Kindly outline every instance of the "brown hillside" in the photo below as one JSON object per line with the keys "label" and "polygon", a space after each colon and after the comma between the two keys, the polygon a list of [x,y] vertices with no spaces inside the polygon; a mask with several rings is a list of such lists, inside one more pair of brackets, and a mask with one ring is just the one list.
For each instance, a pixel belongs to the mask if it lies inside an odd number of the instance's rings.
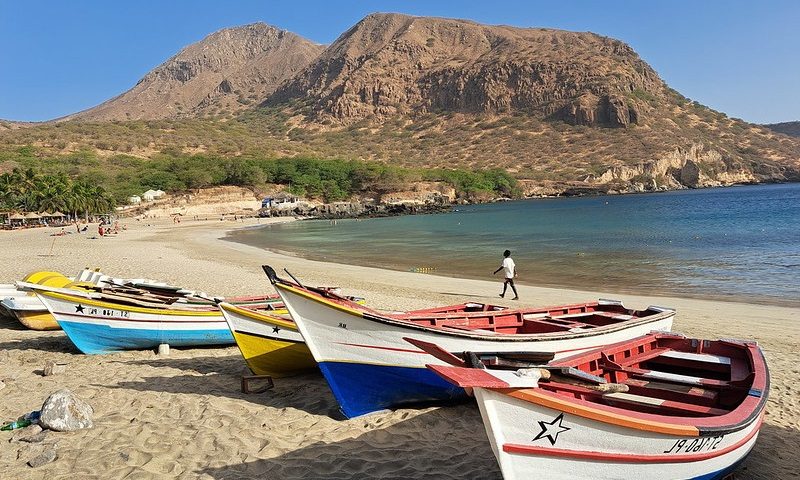
{"label": "brown hillside", "polygon": [[[63,122],[0,132],[0,146],[8,150],[29,144],[46,153],[69,154],[90,146],[106,158],[118,153],[147,158],[164,150],[195,154],[266,156],[303,155],[325,158],[370,159],[411,167],[503,168],[523,181],[528,194],[571,192],[623,192],[687,188],[757,182],[800,181],[800,140],[727,116],[688,99],[668,87],[627,44],[591,33],[481,25],[470,21],[374,13],[352,27],[324,51],[294,35],[260,24],[222,31],[187,49],[146,76],[132,91],[72,118],[93,121]],[[123,118],[171,117],[154,121],[103,121]],[[292,78],[281,65],[299,65],[298,57],[305,59]],[[234,118],[216,119],[223,110],[240,112]],[[257,107],[243,105],[250,100],[267,98]]]}
{"label": "brown hillside", "polygon": [[301,141],[322,151],[359,152],[373,158],[430,166],[502,167],[525,179],[575,182],[621,191],[677,188],[800,179],[800,143],[694,103],[674,91],[625,43],[590,33],[480,25],[470,21],[389,14],[371,14],[342,35],[311,64],[261,104],[269,111],[280,111],[294,118],[286,139]]}
{"label": "brown hillside", "polygon": [[795,137],[800,137],[800,121],[794,121],[790,122],[786,122],[770,124],[766,124],[763,126],[775,132],[789,135]]}
{"label": "brown hillside", "polygon": [[153,119],[223,115],[246,109],[251,104],[259,102],[295,73],[311,62],[324,48],[292,33],[261,23],[220,30],[187,47],[145,76],[130,90],[93,108],[66,117],[61,120],[80,120],[95,121]]}
{"label": "brown hillside", "polygon": [[266,106],[293,100],[305,101],[310,96],[312,120],[334,119],[345,124],[365,118],[390,117],[399,114],[436,112],[503,113],[517,112],[567,120],[582,125],[626,126],[639,120],[636,104],[629,97],[630,93],[658,94],[665,89],[657,74],[628,46],[620,41],[589,33],[579,33],[545,29],[529,29],[482,25],[463,20],[417,17],[395,14],[372,14],[346,32],[309,66],[268,100]]}

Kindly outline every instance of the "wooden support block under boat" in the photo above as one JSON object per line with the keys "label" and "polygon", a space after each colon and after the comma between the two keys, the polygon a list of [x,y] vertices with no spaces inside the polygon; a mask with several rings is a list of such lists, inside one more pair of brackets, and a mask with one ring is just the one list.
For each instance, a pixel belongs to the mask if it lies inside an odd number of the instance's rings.
{"label": "wooden support block under boat", "polygon": [[[274,382],[272,376],[268,375],[243,375],[241,381],[241,391],[246,394],[255,393],[262,393],[274,387]],[[266,381],[265,385],[258,388],[252,388],[250,384],[258,381]]]}

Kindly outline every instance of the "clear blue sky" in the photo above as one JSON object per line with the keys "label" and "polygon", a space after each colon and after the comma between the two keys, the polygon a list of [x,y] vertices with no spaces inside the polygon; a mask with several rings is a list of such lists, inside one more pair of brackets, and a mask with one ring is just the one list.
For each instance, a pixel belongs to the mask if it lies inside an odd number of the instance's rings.
{"label": "clear blue sky", "polygon": [[182,48],[219,29],[260,21],[294,32],[319,43],[329,43],[368,13],[379,11],[469,19],[482,23],[595,32],[627,41],[676,91],[731,116],[759,123],[800,120],[800,1],[644,0],[529,1],[477,0],[343,1],[193,0],[0,0],[0,119],[36,121],[47,120],[88,108],[129,89],[146,73]]}

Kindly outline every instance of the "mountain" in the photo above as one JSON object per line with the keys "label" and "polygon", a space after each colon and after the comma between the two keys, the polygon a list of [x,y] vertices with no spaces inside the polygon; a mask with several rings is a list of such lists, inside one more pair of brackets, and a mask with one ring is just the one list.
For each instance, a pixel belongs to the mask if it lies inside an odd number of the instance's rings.
{"label": "mountain", "polygon": [[582,125],[624,127],[638,122],[639,112],[630,95],[656,94],[664,89],[663,83],[655,72],[627,45],[620,41],[590,33],[579,33],[545,29],[530,29],[481,25],[470,21],[389,14],[371,14],[343,34],[310,65],[272,95],[264,105],[270,106],[293,100],[311,99],[311,118],[315,120],[333,119],[346,124],[360,119],[432,112],[454,112],[492,114],[523,113]]}
{"label": "mountain", "polygon": [[593,33],[483,25],[465,20],[408,16],[399,14],[369,14],[326,48],[261,23],[220,31],[189,47],[144,77],[132,90],[93,109],[68,117],[68,121],[0,131],[0,152],[18,152],[20,147],[35,146],[37,156],[81,154],[88,149],[105,158],[121,154],[143,158],[201,154],[242,158],[290,156],[374,160],[411,168],[503,169],[521,181],[527,195],[668,190],[746,183],[800,181],[800,140],[726,115],[687,98],[669,87],[627,43]]}
{"label": "mountain", "polygon": [[497,166],[540,185],[555,180],[563,191],[565,181],[613,191],[666,189],[800,179],[800,143],[783,139],[768,130],[727,116],[688,99],[667,86],[657,73],[624,42],[592,33],[482,25],[471,21],[390,14],[371,14],[343,34],[314,61],[260,104],[264,112],[278,112],[292,119],[287,137],[326,152],[333,145],[338,151],[415,166],[488,168]]}
{"label": "mountain", "polygon": [[265,98],[283,82],[312,61],[325,48],[295,34],[261,23],[220,30],[187,47],[143,77],[132,89],[95,107],[66,117],[61,120],[83,120],[94,121],[154,119],[224,115],[243,110]]}
{"label": "mountain", "polygon": [[762,125],[765,127],[773,131],[795,137],[800,137],[800,121],[794,121],[790,122],[784,122],[780,123],[768,124]]}

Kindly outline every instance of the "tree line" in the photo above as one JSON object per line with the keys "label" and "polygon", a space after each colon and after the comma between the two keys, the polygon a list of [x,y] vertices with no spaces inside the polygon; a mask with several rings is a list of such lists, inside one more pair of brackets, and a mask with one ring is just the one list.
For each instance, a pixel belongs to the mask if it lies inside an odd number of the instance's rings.
{"label": "tree line", "polygon": [[14,210],[34,212],[53,212],[58,211],[69,214],[72,218],[76,218],[80,215],[87,217],[94,214],[103,214],[108,213],[115,207],[115,201],[102,186],[90,183],[82,180],[74,181],[64,173],[52,174],[41,174],[30,168],[23,170],[16,168],[10,173],[0,174],[0,210]]}
{"label": "tree line", "polygon": [[[270,158],[255,154],[232,157],[199,154],[189,155],[173,149],[165,149],[148,160],[128,155],[117,155],[102,159],[89,151],[81,151],[55,157],[47,157],[33,147],[20,147],[12,151],[0,152],[0,163],[5,160],[29,169],[11,174],[10,183],[21,185],[26,192],[39,192],[24,175],[38,175],[46,185],[58,185],[59,198],[68,198],[68,178],[76,178],[75,184],[106,188],[96,197],[107,199],[111,196],[118,204],[127,203],[127,198],[150,189],[178,192],[201,188],[226,185],[241,186],[258,190],[267,184],[283,185],[291,194],[328,202],[344,200],[358,194],[385,193],[403,190],[414,181],[438,181],[451,185],[459,197],[470,200],[492,197],[519,197],[521,192],[515,179],[502,169],[475,170],[457,169],[412,169],[375,161],[324,159],[309,157],[290,157]],[[13,197],[15,202],[25,201],[26,196],[16,192]],[[31,202],[35,202],[37,195],[33,193]]]}

